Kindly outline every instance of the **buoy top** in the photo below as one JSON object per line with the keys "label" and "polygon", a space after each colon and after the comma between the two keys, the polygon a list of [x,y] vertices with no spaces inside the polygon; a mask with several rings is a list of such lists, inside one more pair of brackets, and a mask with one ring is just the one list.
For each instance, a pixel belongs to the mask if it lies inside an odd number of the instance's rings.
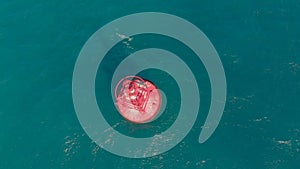
{"label": "buoy top", "polygon": [[135,123],[145,123],[151,121],[158,114],[161,104],[161,96],[159,91],[155,85],[151,82],[140,77],[136,76],[127,76],[120,80],[116,86],[115,89],[116,107],[117,105],[118,110],[123,117],[128,120]]}

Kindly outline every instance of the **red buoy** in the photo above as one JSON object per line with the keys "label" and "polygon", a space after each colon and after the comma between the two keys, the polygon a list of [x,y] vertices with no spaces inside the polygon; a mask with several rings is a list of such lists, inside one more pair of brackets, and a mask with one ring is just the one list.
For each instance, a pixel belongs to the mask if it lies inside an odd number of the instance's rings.
{"label": "red buoy", "polygon": [[127,76],[119,81],[115,88],[116,105],[121,115],[126,119],[132,122],[137,123],[145,123],[150,121],[156,117],[159,112],[162,100],[161,95],[159,91],[155,85],[151,82],[140,77],[136,76]]}

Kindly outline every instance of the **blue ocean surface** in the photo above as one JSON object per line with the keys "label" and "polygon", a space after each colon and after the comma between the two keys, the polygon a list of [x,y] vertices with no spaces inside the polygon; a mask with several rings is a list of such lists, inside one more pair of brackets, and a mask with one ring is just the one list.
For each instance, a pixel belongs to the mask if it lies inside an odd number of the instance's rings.
{"label": "blue ocean surface", "polygon": [[[300,52],[300,0],[285,1],[281,0],[213,1],[206,0],[168,1],[156,0],[148,1],[132,0],[58,1],[11,0],[0,2],[0,169],[65,169],[96,169],[100,168],[123,169],[196,169],[296,169],[300,168]],[[175,53],[191,68],[196,77],[201,97],[199,113],[195,124],[189,134],[176,146],[169,151],[152,157],[138,159],[121,157],[110,153],[92,141],[81,126],[75,111],[72,98],[72,79],[75,63],[82,48],[91,35],[106,24],[120,17],[139,12],[159,12],[168,13],[183,18],[197,26],[209,39],[217,51],[222,62],[226,76],[227,86],[227,99],[223,116],[218,127],[212,136],[204,144],[199,144],[198,139],[210,106],[211,89],[208,75],[203,64],[186,46],[175,40],[167,37],[149,34],[136,36],[130,43],[119,43],[108,53],[100,67],[95,80],[97,101],[110,125],[119,124],[116,128],[120,133],[134,137],[149,137],[167,130],[176,119],[180,105],[180,92],[175,80],[166,73],[155,69],[141,72],[140,75],[157,83],[165,90],[168,97],[167,111],[154,122],[148,125],[134,125],[124,120],[117,112],[109,95],[110,79],[119,62],[135,50],[153,47],[160,47]]]}

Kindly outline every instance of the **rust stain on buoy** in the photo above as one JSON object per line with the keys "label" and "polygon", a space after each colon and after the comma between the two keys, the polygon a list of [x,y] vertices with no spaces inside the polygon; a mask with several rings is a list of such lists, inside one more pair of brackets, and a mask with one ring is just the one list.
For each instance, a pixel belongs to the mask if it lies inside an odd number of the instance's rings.
{"label": "rust stain on buoy", "polygon": [[151,82],[140,77],[136,76],[127,76],[120,80],[116,86],[115,89],[116,107],[117,105],[118,110],[123,117],[128,120],[135,123],[145,123],[150,121],[154,119],[159,112],[161,105],[162,100],[161,95],[159,91],[155,85]]}

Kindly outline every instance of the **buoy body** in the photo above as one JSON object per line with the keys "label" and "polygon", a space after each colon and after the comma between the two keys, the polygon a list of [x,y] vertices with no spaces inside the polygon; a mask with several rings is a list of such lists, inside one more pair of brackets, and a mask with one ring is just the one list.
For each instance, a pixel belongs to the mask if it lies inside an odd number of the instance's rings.
{"label": "buoy body", "polygon": [[115,92],[116,104],[118,110],[123,117],[128,120],[135,123],[145,123],[150,121],[156,117],[159,112],[162,100],[161,99],[161,95],[159,91],[155,85],[151,82],[140,77],[136,76],[128,76],[122,79],[121,79],[115,88]]}

